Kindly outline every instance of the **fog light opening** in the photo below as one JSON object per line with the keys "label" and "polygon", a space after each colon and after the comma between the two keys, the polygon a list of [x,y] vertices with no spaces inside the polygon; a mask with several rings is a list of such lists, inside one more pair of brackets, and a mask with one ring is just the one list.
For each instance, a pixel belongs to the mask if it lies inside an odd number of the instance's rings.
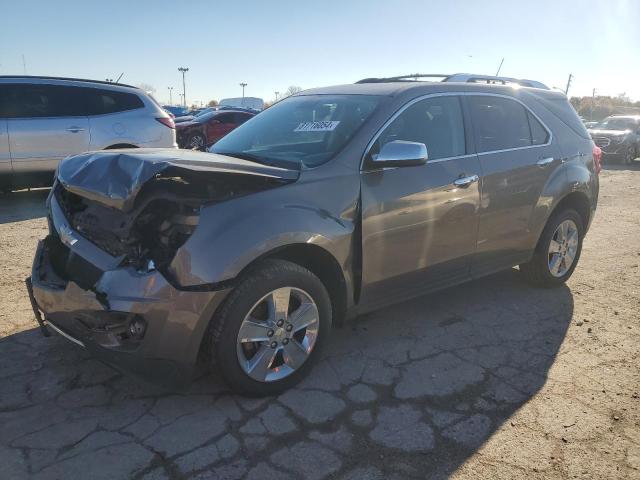
{"label": "fog light opening", "polygon": [[146,329],[146,323],[144,319],[140,317],[136,316],[130,321],[129,326],[129,333],[132,338],[136,339],[140,339],[144,336]]}

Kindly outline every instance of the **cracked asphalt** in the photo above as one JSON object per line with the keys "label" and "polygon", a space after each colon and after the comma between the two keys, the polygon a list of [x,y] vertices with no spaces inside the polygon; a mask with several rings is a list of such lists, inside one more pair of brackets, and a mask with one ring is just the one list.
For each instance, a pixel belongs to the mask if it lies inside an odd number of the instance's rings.
{"label": "cracked asphalt", "polygon": [[526,286],[516,269],[382,310],[333,330],[331,341],[318,365],[301,385],[276,398],[250,399],[231,394],[215,374],[199,378],[188,391],[168,392],[120,373],[88,357],[82,349],[57,336],[44,339],[36,328],[22,281],[30,270],[36,240],[46,234],[43,203],[47,191],[19,192],[0,199],[0,289],[0,476],[9,479],[129,478],[142,479],[344,479],[505,478],[640,478],[640,296],[640,164],[629,169],[611,166],[601,173],[601,202],[577,269],[566,287],[543,291]]}

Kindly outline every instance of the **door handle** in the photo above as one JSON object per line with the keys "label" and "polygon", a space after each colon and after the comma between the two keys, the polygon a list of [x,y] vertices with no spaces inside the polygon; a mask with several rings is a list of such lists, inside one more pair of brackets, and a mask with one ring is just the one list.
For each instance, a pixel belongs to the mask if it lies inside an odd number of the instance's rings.
{"label": "door handle", "polygon": [[545,167],[548,165],[549,165],[554,162],[555,159],[552,157],[548,157],[546,158],[542,158],[537,161],[537,165],[541,167]]}
{"label": "door handle", "polygon": [[84,128],[76,127],[77,126],[73,126],[66,129],[66,131],[73,133],[77,133],[85,130]]}
{"label": "door handle", "polygon": [[459,187],[465,188],[469,186],[469,185],[478,181],[479,180],[479,176],[474,174],[474,175],[463,177],[456,179],[453,183],[454,186]]}

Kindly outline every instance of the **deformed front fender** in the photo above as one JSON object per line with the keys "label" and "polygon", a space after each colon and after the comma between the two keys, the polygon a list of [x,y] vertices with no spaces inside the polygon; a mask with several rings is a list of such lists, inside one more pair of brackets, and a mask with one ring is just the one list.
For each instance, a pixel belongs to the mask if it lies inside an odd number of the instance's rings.
{"label": "deformed front fender", "polygon": [[267,191],[205,207],[201,213],[199,225],[192,237],[178,250],[168,269],[175,282],[182,287],[188,287],[224,285],[238,276],[240,272],[257,259],[269,253],[291,245],[312,244],[323,248],[334,257],[345,273],[350,271],[352,234],[354,230],[355,201],[351,206],[334,213],[319,206],[299,203],[279,202],[279,196]]}

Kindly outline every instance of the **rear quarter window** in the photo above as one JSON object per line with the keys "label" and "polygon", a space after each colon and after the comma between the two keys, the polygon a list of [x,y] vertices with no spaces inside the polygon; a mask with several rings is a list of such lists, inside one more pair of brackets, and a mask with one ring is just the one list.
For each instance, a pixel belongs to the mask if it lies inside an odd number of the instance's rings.
{"label": "rear quarter window", "polygon": [[137,94],[132,93],[115,91],[98,89],[87,89],[87,103],[89,115],[99,115],[127,111],[144,108],[144,104]]}
{"label": "rear quarter window", "polygon": [[574,109],[566,98],[567,97],[556,97],[552,98],[539,96],[537,99],[542,105],[577,134],[585,139],[589,139],[591,138],[587,130]]}

